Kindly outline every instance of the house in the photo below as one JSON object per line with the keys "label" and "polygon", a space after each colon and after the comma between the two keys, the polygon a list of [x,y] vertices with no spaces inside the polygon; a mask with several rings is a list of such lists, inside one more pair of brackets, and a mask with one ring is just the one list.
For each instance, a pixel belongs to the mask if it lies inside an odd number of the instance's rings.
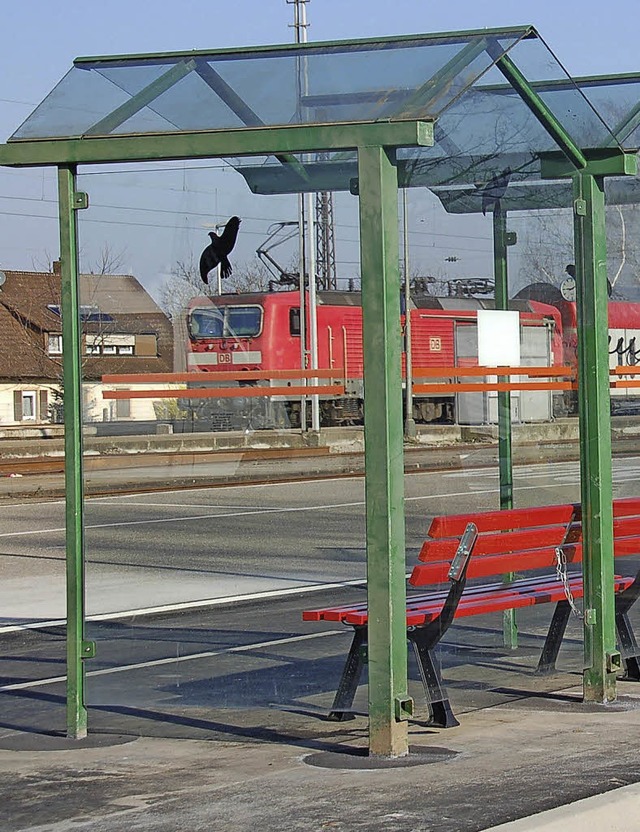
{"label": "house", "polygon": [[[79,277],[84,421],[106,421],[116,419],[155,419],[154,403],[147,399],[103,400],[101,379],[104,374],[171,372],[173,368],[173,325],[134,276],[126,275],[90,275]],[[31,425],[62,421],[62,327],[60,301],[61,283],[59,264],[54,262],[54,270],[48,273],[5,270],[0,290],[0,425]]]}

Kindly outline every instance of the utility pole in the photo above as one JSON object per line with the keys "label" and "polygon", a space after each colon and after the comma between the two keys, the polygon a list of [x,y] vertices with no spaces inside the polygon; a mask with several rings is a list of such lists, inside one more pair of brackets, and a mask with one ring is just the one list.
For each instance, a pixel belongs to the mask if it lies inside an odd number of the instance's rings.
{"label": "utility pole", "polygon": [[[307,244],[305,248],[301,245],[300,258],[300,288],[301,324],[304,320],[305,298],[305,273],[308,260],[309,320],[309,345],[307,350],[301,331],[301,347],[303,359],[303,367],[308,367],[312,370],[318,368],[317,317],[316,292],[317,288],[316,269],[316,250],[313,193],[299,195],[300,228],[304,230],[306,217]],[[309,0],[286,0],[287,4],[294,6],[294,17],[295,43],[307,43],[307,26],[306,5]],[[299,61],[298,80],[298,95],[299,107],[303,95],[307,94],[306,60]],[[311,429],[317,432],[320,428],[319,395],[311,395]],[[306,407],[303,399],[301,411],[302,421],[301,427],[304,432],[306,425]],[[310,378],[311,386],[317,386],[318,378]],[[305,258],[303,248],[307,249]],[[301,231],[301,243],[303,235]]]}
{"label": "utility pole", "polygon": [[[315,203],[315,222],[316,238],[315,249],[316,253],[317,287],[326,290],[337,290],[335,246],[333,210],[333,195],[330,191],[316,192]],[[297,43],[307,42],[307,34],[306,3],[311,0],[286,0],[287,4],[294,5],[294,19],[295,39]],[[316,154],[316,161],[328,160],[329,154],[325,152]]]}

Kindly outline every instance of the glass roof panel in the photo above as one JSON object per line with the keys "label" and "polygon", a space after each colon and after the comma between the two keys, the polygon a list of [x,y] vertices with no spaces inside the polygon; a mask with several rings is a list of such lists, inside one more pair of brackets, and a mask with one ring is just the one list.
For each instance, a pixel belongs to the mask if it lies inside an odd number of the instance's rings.
{"label": "glass roof panel", "polygon": [[[540,179],[540,153],[562,149],[571,156],[572,148],[618,147],[617,134],[627,149],[640,141],[640,77],[613,86],[607,78],[582,86],[575,84],[533,27],[377,39],[168,54],[81,58],[23,124],[9,141],[210,131],[259,127],[409,120],[434,120],[435,146],[398,150],[400,183],[405,186],[482,185],[504,175],[513,184]],[[281,157],[255,157],[229,160],[245,177],[252,191],[267,193],[349,189],[357,175],[356,153],[346,151],[294,157],[306,168],[306,176],[299,176],[300,165],[284,164]]]}
{"label": "glass roof panel", "polygon": [[607,122],[612,132],[622,147],[628,150],[637,150],[640,146],[640,75],[618,75],[605,78],[582,78],[575,81],[593,105]]}
{"label": "glass roof panel", "polygon": [[397,119],[435,118],[485,72],[495,60],[531,31],[523,27],[514,30],[486,31],[437,36],[426,35],[371,41],[342,42],[203,53],[78,59],[73,68],[11,138],[15,140],[134,133],[230,129],[246,126],[274,126]]}

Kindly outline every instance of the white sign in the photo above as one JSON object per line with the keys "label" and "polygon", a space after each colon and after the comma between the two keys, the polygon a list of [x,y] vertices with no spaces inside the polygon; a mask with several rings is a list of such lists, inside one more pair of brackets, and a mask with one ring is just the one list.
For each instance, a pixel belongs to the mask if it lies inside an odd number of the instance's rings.
{"label": "white sign", "polygon": [[478,334],[478,362],[480,366],[520,366],[521,361],[520,340],[520,321],[519,312],[504,310],[478,310],[477,314]]}

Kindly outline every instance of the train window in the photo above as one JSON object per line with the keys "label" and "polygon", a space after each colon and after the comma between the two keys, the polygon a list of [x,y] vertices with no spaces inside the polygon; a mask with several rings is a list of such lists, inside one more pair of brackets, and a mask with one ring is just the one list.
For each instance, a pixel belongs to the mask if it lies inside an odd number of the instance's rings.
{"label": "train window", "polygon": [[289,309],[289,327],[291,336],[300,336],[301,332],[300,321],[300,307],[293,307]]}
{"label": "train window", "polygon": [[224,321],[222,311],[214,307],[210,308],[193,310],[188,321],[188,326],[190,335],[197,338],[223,337]]}
{"label": "train window", "polygon": [[225,309],[225,335],[240,337],[249,337],[256,336],[260,333],[262,324],[262,308],[258,306],[227,306]]}
{"label": "train window", "polygon": [[259,306],[233,305],[217,307],[213,306],[209,307],[194,309],[191,313],[188,320],[189,333],[191,337],[200,339],[234,337],[254,337],[261,333],[263,309]]}

